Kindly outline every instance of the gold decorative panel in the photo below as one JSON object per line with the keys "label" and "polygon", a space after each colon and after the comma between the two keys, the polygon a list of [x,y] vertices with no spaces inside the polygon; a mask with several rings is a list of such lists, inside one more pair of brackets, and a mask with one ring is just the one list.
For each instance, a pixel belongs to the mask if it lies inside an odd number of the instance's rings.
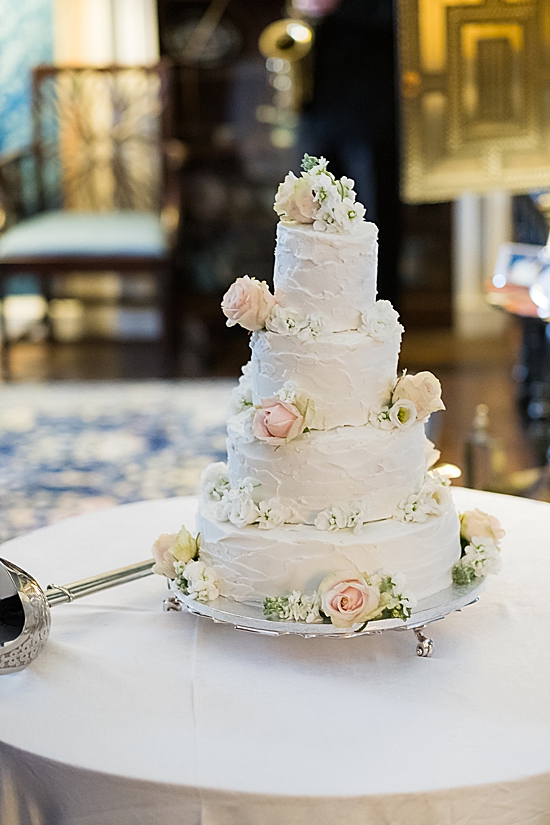
{"label": "gold decorative panel", "polygon": [[35,81],[34,114],[35,143],[40,159],[40,182],[42,198],[48,208],[61,206],[73,210],[109,211],[114,209],[155,210],[159,208],[162,164],[161,151],[161,87],[159,75],[152,69],[139,67],[103,69],[97,68],[62,68],[49,71],[46,66]]}
{"label": "gold decorative panel", "polygon": [[550,186],[550,0],[398,0],[403,154],[402,196],[406,202],[435,202],[453,199],[466,191],[479,193],[502,190],[519,193]]}

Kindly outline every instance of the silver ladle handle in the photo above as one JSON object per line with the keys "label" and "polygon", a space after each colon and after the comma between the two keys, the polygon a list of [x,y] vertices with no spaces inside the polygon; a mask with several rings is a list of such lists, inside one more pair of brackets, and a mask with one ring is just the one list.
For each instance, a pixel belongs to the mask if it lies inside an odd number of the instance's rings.
{"label": "silver ladle handle", "polygon": [[29,665],[40,653],[48,638],[51,626],[50,609],[53,605],[72,601],[78,598],[151,575],[154,563],[152,559],[64,585],[49,585],[44,591],[31,575],[7,560],[0,559],[0,675],[17,672]]}
{"label": "silver ladle handle", "polygon": [[152,568],[155,562],[153,558],[149,560],[117,569],[101,574],[64,585],[49,584],[44,592],[45,597],[50,607],[59,604],[73,601],[84,596],[110,588],[124,583],[133,581],[143,578],[152,574]]}

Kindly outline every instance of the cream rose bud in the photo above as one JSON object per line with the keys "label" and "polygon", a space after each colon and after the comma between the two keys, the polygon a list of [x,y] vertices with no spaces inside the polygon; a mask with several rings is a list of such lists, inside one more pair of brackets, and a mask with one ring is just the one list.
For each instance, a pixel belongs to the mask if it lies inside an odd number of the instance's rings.
{"label": "cream rose bud", "polygon": [[425,371],[412,375],[406,374],[399,379],[391,397],[393,403],[402,399],[406,399],[412,401],[416,407],[417,417],[420,420],[427,418],[430,414],[438,410],[445,410],[441,397],[441,386],[439,381],[432,373]]}
{"label": "cream rose bud", "polygon": [[300,435],[303,431],[305,425],[303,416],[294,404],[274,398],[261,400],[261,409],[257,410],[253,422],[253,432],[256,438],[274,444],[286,443]]}
{"label": "cream rose bud", "polygon": [[193,559],[197,553],[197,541],[183,525],[176,537],[173,545],[171,549],[171,553],[175,560],[185,564]]}
{"label": "cream rose bud", "polygon": [[222,301],[222,310],[227,318],[227,326],[238,324],[250,331],[255,331],[264,329],[266,320],[277,302],[265,282],[261,282],[247,275],[236,280],[225,294]]}
{"label": "cream rose bud", "polygon": [[321,601],[321,609],[336,627],[346,628],[358,623],[365,622],[376,613],[380,602],[380,592],[377,587],[370,585],[355,571],[348,571],[329,575],[322,581],[318,591]]}
{"label": "cream rose bud", "polygon": [[162,534],[153,544],[152,552],[155,563],[152,569],[154,573],[165,576],[171,579],[175,577],[174,560],[171,549],[176,539],[178,534]]}
{"label": "cream rose bud", "polygon": [[473,537],[481,537],[493,539],[497,543],[505,536],[505,532],[502,528],[499,521],[494,517],[477,509],[465,512],[460,516],[461,532],[461,537],[467,541],[471,541]]}

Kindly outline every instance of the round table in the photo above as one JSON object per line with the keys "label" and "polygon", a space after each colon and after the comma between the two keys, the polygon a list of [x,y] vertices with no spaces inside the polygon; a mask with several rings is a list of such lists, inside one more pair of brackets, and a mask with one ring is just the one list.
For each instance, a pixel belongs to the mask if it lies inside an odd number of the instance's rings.
{"label": "round table", "polygon": [[[490,580],[479,602],[429,627],[436,644],[433,659],[420,659],[414,655],[414,637],[409,632],[342,640],[257,636],[187,614],[161,611],[167,583],[157,575],[54,609],[51,637],[39,659],[23,672],[0,678],[0,821],[4,825],[160,825],[296,825],[304,823],[366,825],[548,825],[550,806],[550,631],[548,587],[550,580],[550,504],[459,489],[453,491],[460,510],[478,507],[499,517],[508,534],[502,544],[503,572]],[[171,499],[132,504],[68,520],[6,543],[0,553],[34,574],[41,584],[63,583],[147,558],[155,536],[193,522],[195,499]]]}

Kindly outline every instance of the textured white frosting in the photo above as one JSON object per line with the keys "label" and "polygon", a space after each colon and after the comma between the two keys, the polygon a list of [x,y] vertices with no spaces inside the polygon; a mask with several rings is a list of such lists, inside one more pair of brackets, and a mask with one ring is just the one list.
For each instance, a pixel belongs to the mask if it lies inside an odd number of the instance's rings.
{"label": "textured white frosting", "polygon": [[286,596],[296,588],[306,594],[314,592],[326,575],[351,568],[371,573],[381,569],[391,573],[403,573],[407,578],[408,588],[420,599],[451,585],[451,567],[460,558],[459,521],[453,505],[440,516],[429,516],[425,523],[405,524],[391,519],[366,525],[362,533],[356,536],[352,531],[323,532],[307,525],[286,525],[282,528],[264,531],[252,526],[237,528],[228,522],[216,522],[199,513],[198,526],[201,536],[201,558],[216,569],[221,594],[239,601],[260,602],[267,596]]}
{"label": "textured white frosting", "polygon": [[296,521],[312,525],[318,512],[335,505],[346,505],[358,501],[366,502],[368,521],[390,517],[404,498],[420,490],[426,471],[426,439],[423,423],[417,422],[407,429],[380,430],[370,425],[359,427],[341,427],[325,431],[311,431],[288,443],[275,446],[249,437],[243,425],[243,418],[236,416],[228,420],[228,467],[231,486],[236,488],[244,478],[249,477],[260,484],[254,491],[254,498],[257,502],[275,497],[294,512]]}
{"label": "textured white frosting", "polygon": [[254,403],[258,405],[262,398],[271,398],[287,382],[291,382],[314,403],[316,413],[310,427],[317,429],[328,429],[344,425],[359,426],[367,423],[370,409],[378,409],[387,402],[395,380],[400,342],[400,328],[396,330],[387,341],[377,341],[363,332],[353,331],[321,335],[316,339],[302,341],[295,336],[285,336],[270,332],[253,333],[250,344],[252,353],[251,383]]}
{"label": "textured white frosting", "polygon": [[278,224],[274,274],[275,297],[281,306],[303,316],[310,314],[320,317],[331,332],[357,329],[361,313],[373,305],[376,295],[377,249],[377,227],[372,223],[365,222],[356,234],[340,234],[316,231],[309,225]]}

